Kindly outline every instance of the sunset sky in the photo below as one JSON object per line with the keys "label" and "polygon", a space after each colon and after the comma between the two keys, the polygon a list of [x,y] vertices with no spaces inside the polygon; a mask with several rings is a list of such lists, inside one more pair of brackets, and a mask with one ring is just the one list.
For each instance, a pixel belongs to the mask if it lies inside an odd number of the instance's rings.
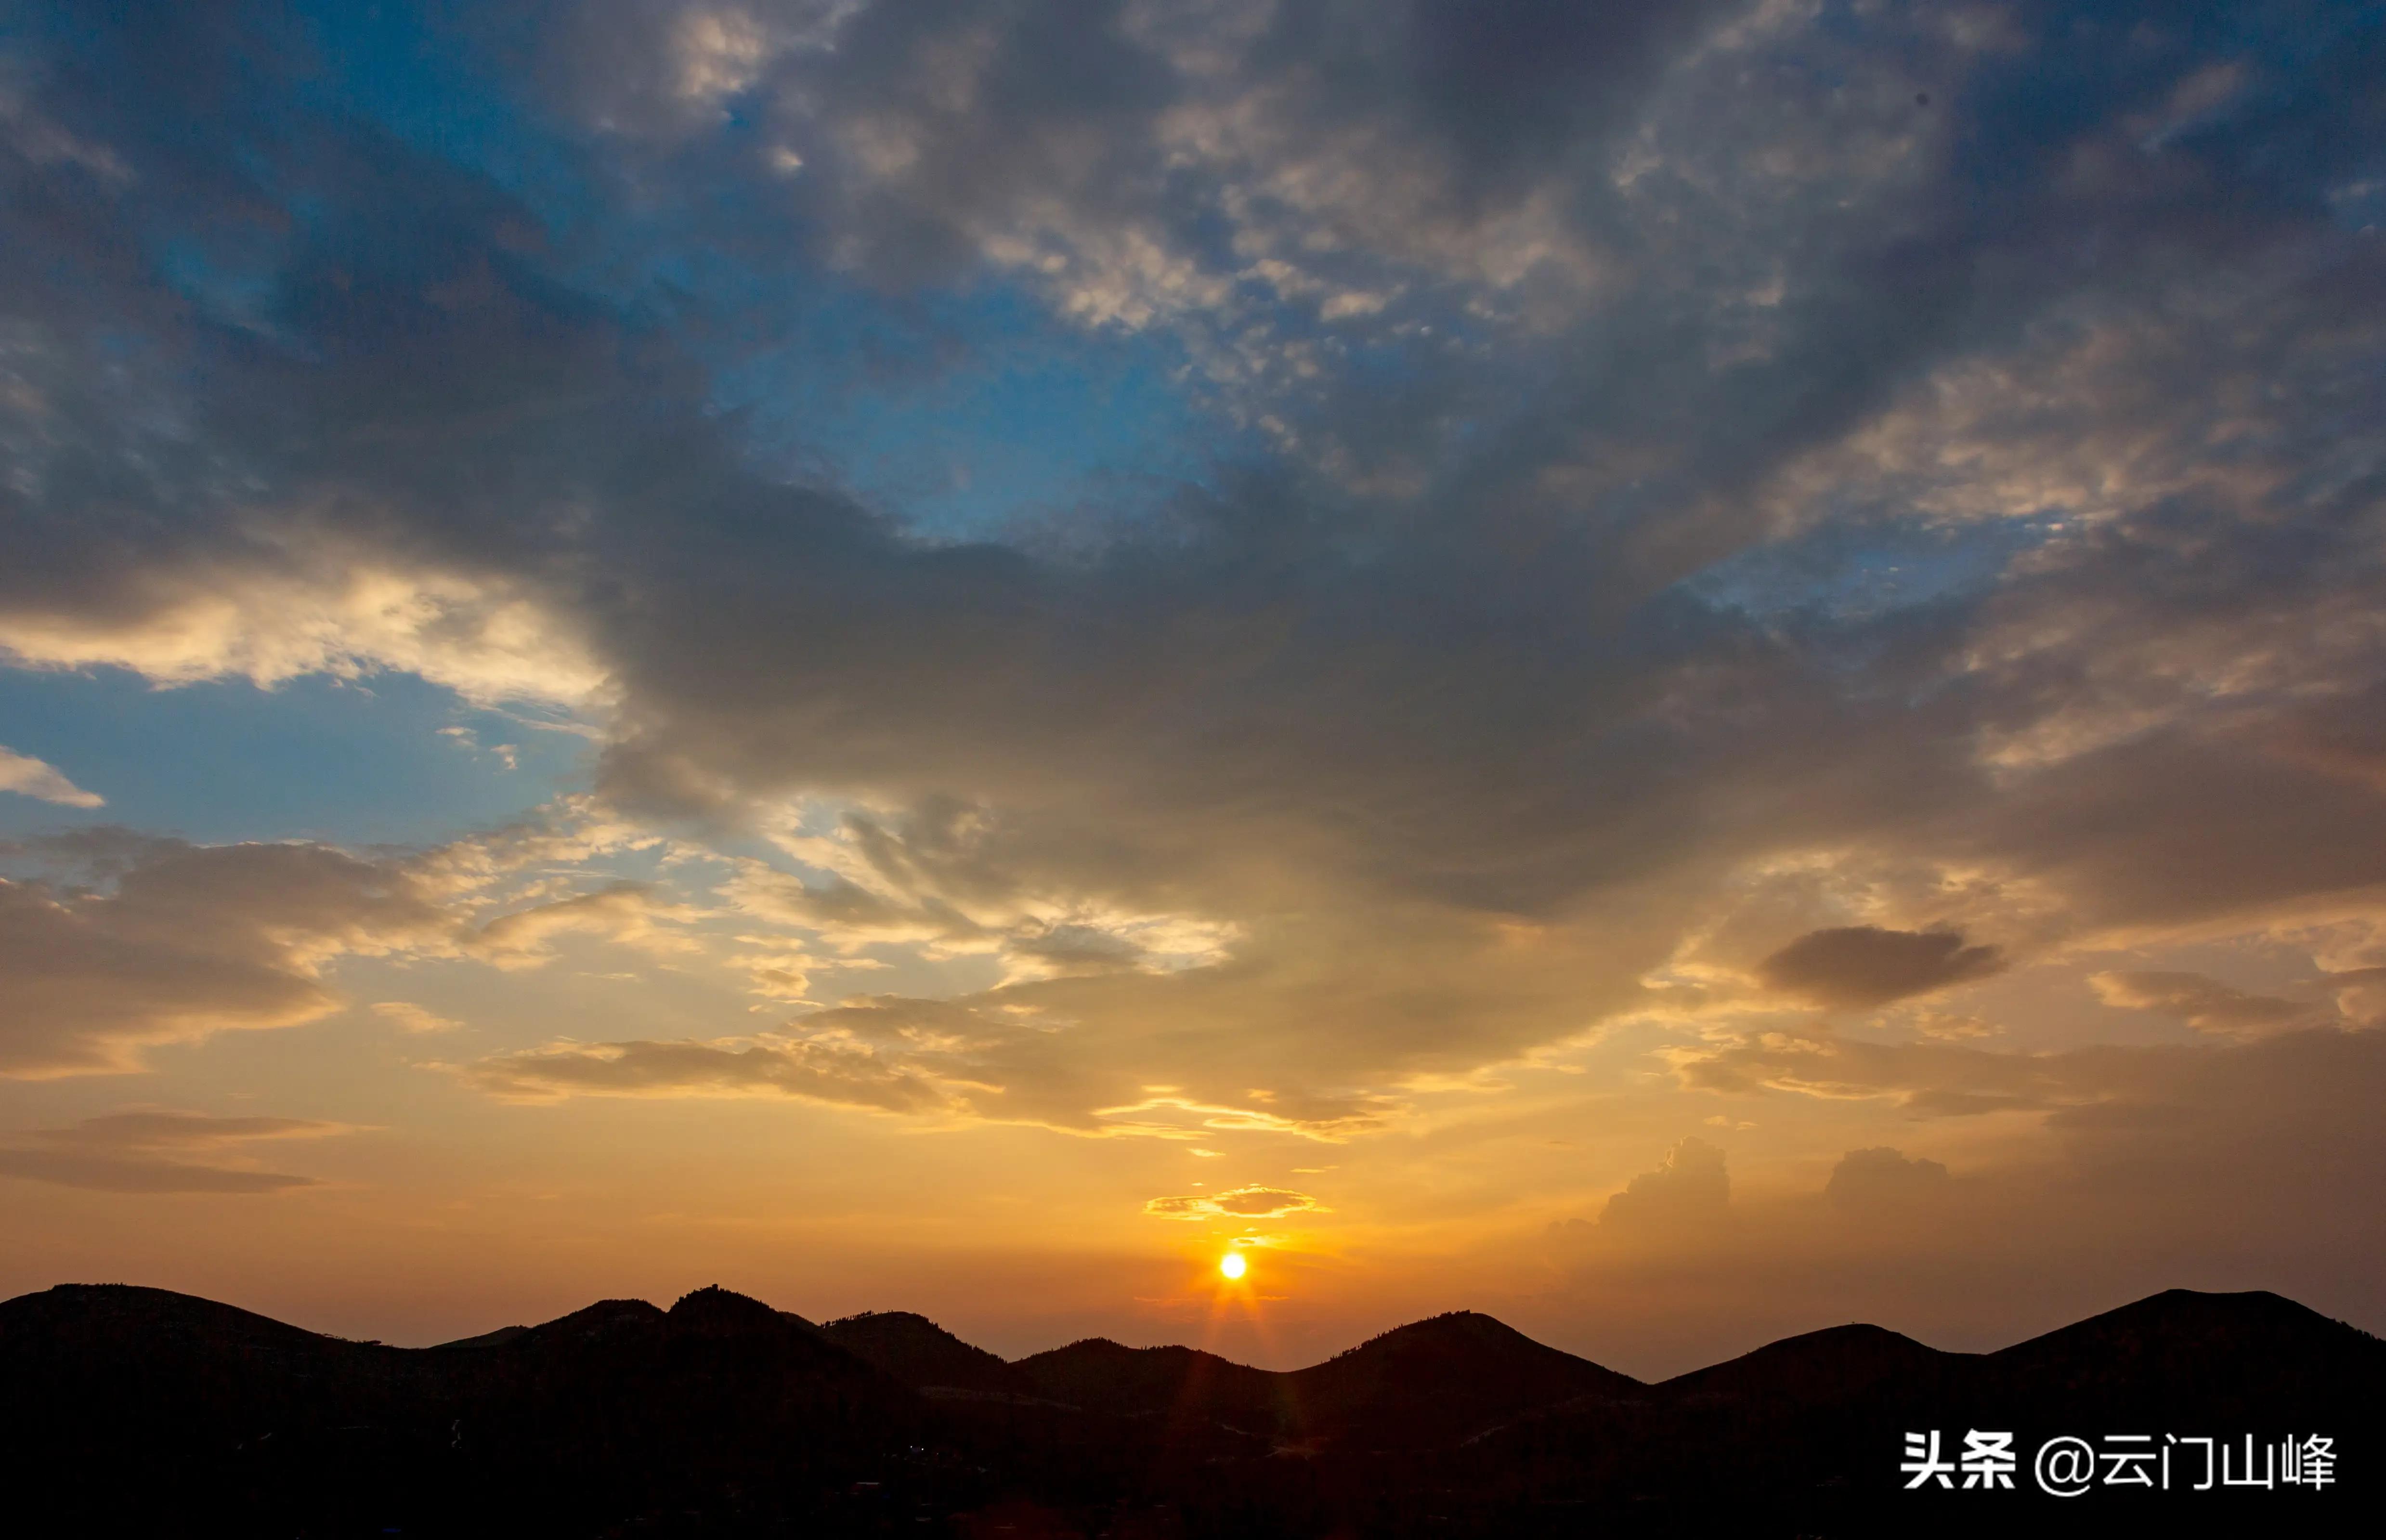
{"label": "sunset sky", "polygon": [[814,1318],[909,1308],[1011,1356],[1099,1333],[1290,1367],[1417,1316],[1467,1307],[1635,1375],[1674,1373],[1796,1331],[1867,1319],[1951,1348],[1992,1346],[2164,1287],[2270,1288],[2377,1332],[2386,1321],[2386,10],[2372,3],[1417,0],[450,0],[260,4],[10,6],[0,81],[0,1295],[77,1280],[183,1289],[342,1334],[419,1344],[716,1282]]}

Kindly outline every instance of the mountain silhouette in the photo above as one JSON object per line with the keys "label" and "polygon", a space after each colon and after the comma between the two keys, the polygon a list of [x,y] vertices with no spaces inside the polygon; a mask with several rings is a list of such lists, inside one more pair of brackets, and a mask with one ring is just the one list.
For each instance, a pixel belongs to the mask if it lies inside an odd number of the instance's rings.
{"label": "mountain silhouette", "polygon": [[1181,1346],[1134,1348],[1097,1337],[1025,1358],[1011,1367],[1019,1385],[1036,1396],[1094,1411],[1136,1418],[1170,1417],[1185,1423],[1217,1420],[1252,1431],[1272,1431],[1281,1416],[1277,1385],[1285,1376],[1237,1364],[1206,1351]]}
{"label": "mountain silhouette", "polygon": [[908,1311],[867,1312],[829,1322],[824,1329],[831,1340],[915,1390],[942,1388],[1006,1393],[1016,1388],[1010,1366],[998,1356],[964,1342],[923,1316]]}
{"label": "mountain silhouette", "polygon": [[1857,1323],[1820,1330],[1776,1342],[1730,1360],[1661,1382],[1656,1394],[1671,1399],[1776,1399],[1806,1402],[1840,1400],[1868,1392],[1885,1382],[1939,1376],[1957,1358],[1881,1327]]}
{"label": "mountain silhouette", "polygon": [[830,1334],[917,1389],[957,1387],[1017,1396],[1109,1417],[1163,1421],[1182,1430],[1206,1426],[1291,1443],[1351,1439],[1385,1446],[1449,1441],[1479,1432],[1506,1417],[1589,1394],[1636,1394],[1639,1382],[1533,1341],[1487,1315],[1458,1311],[1396,1329],[1310,1369],[1281,1373],[1238,1365],[1211,1353],[1184,1346],[1131,1347],[1107,1339],[1086,1339],[1006,1364],[915,1316],[862,1316],[832,1324]]}
{"label": "mountain silhouette", "polygon": [[2057,1399],[2085,1413],[2151,1414],[2191,1403],[2224,1421],[2259,1420],[2266,1410],[2341,1393],[2350,1365],[2379,1362],[2380,1343],[2293,1301],[2266,1291],[2216,1295],[2174,1288],[1985,1356],[1980,1373],[2000,1401],[2020,1408]]}
{"label": "mountain silhouette", "polygon": [[1321,1433],[1387,1447],[1446,1442],[1465,1438],[1526,1411],[1589,1396],[1634,1396],[1645,1388],[1639,1381],[1534,1341],[1486,1314],[1462,1311],[1440,1315],[1386,1333],[1327,1361],[1290,1375],[1293,1401],[1309,1425]]}
{"label": "mountain silhouette", "polygon": [[[1399,1328],[1305,1370],[1267,1371],[1185,1346],[1138,1348],[1093,1338],[1008,1363],[911,1312],[865,1313],[822,1325],[720,1287],[696,1290],[671,1305],[609,1299],[553,1320],[414,1350],[344,1340],[195,1296],[124,1285],[65,1285],[0,1304],[0,1461],[11,1533],[166,1535],[1044,1535],[1088,1540],[1639,1534],[2376,1534],[2386,1344],[2276,1295],[2166,1292],[1990,1354],[1947,1353],[1871,1325],[1813,1332],[1648,1385],[1463,1310]],[[2010,1430],[2025,1453],[2053,1434],[2334,1438],[2341,1461],[2330,1487],[2092,1493],[2071,1504],[2037,1491],[2026,1465],[2013,1492],[1908,1491],[1897,1468],[1910,1433]]]}

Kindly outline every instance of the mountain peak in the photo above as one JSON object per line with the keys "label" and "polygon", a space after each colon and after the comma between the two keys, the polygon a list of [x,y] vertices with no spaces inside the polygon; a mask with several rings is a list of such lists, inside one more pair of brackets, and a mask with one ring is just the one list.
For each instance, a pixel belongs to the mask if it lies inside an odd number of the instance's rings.
{"label": "mountain peak", "polygon": [[1291,1374],[1296,1398],[1318,1424],[1338,1426],[1373,1447],[1467,1436],[1531,1409],[1587,1396],[1629,1397],[1644,1390],[1639,1381],[1532,1339],[1489,1315],[1461,1309],[1388,1331],[1325,1362]]}
{"label": "mountain peak", "polygon": [[934,1385],[996,1392],[1011,1388],[1009,1366],[998,1357],[965,1342],[924,1316],[910,1311],[866,1312],[833,1321],[821,1329],[831,1341],[916,1389]]}
{"label": "mountain peak", "polygon": [[1501,1347],[1515,1344],[1540,1346],[1494,1317],[1476,1311],[1464,1309],[1444,1312],[1390,1329],[1345,1351],[1345,1357],[1392,1346],[1432,1342],[1462,1342]]}
{"label": "mountain peak", "polygon": [[678,1298],[667,1315],[672,1328],[682,1331],[692,1331],[707,1335],[743,1335],[756,1333],[782,1333],[791,1328],[803,1336],[821,1337],[820,1330],[805,1318],[776,1309],[759,1300],[715,1284],[700,1287]]}
{"label": "mountain peak", "polygon": [[645,1299],[611,1298],[599,1301],[530,1329],[546,1338],[564,1337],[593,1338],[659,1324],[666,1317],[664,1311]]}
{"label": "mountain peak", "polygon": [[262,1342],[337,1341],[227,1304],[170,1290],[122,1283],[64,1283],[7,1301],[0,1309],[0,1332],[19,1326],[57,1336],[88,1333],[196,1335]]}
{"label": "mountain peak", "polygon": [[2191,1377],[2196,1358],[2217,1351],[2250,1354],[2254,1360],[2294,1361],[2350,1352],[2377,1353],[2379,1339],[2270,1291],[2204,1292],[2175,1287],[2012,1346],[1990,1356],[1990,1360],[2008,1372],[2029,1372],[2074,1358],[2084,1352],[2135,1375]]}
{"label": "mountain peak", "polygon": [[1953,1357],[1887,1328],[1863,1323],[1851,1323],[1821,1329],[1767,1344],[1738,1358],[1664,1381],[1658,1389],[1676,1396],[1749,1396],[1829,1399],[1857,1394],[1892,1377],[1928,1372]]}

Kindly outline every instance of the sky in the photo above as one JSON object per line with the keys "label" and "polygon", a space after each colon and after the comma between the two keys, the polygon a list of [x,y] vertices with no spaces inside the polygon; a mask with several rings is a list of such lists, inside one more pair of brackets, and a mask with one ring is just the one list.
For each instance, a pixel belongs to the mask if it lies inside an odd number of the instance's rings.
{"label": "sky", "polygon": [[1099,1334],[1293,1367],[1423,1314],[1470,1308],[1631,1374],[1676,1373],[1794,1332],[1869,1320],[1949,1348],[1989,1348],[2165,1287],[2267,1288],[2386,1332],[2386,8],[2373,3],[1788,0],[636,0],[140,5],[0,9],[0,1287],[131,1281],[208,1296],[340,1334],[419,1344],[717,1282],[814,1318],[910,1308],[1010,1356]]}

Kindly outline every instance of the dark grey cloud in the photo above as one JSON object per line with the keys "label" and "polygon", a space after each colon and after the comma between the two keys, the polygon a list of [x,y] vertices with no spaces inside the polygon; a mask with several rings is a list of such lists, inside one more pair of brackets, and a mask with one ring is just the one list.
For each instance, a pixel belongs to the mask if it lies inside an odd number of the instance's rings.
{"label": "dark grey cloud", "polygon": [[1758,977],[1770,988],[1828,1007],[1863,1009],[1989,976],[2006,966],[2002,952],[1993,945],[1965,945],[1961,933],[1951,932],[1903,932],[1861,925],[1820,930],[1800,937],[1759,963]]}

